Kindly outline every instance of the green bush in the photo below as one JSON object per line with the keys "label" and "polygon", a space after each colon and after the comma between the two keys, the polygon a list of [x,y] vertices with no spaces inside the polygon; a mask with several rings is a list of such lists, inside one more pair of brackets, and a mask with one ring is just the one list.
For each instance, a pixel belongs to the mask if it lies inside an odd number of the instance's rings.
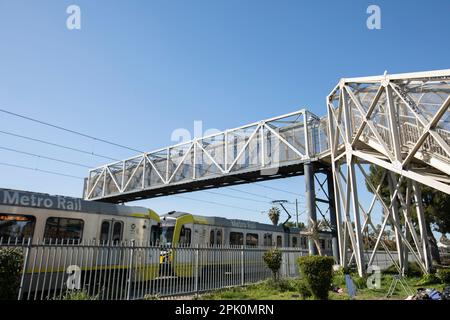
{"label": "green bush", "polygon": [[297,289],[303,299],[307,299],[311,297],[312,295],[311,290],[310,292],[309,286],[306,280],[305,279],[301,279],[298,281],[297,288]]}
{"label": "green bush", "polygon": [[334,259],[331,257],[311,256],[298,257],[298,262],[300,270],[302,277],[306,282],[310,291],[315,299],[320,299],[324,300],[328,299],[328,292],[330,288],[332,280],[333,273],[332,272],[332,267],[334,263]]}
{"label": "green bush", "polygon": [[438,269],[437,272],[437,276],[441,281],[444,284],[450,284],[450,269]]}
{"label": "green bush", "polygon": [[21,250],[16,248],[7,248],[5,249],[0,249],[0,300],[10,300],[17,299],[23,265],[23,255]]}
{"label": "green bush", "polygon": [[[417,262],[408,262],[408,266],[406,275],[408,276],[415,277],[419,277],[423,275],[423,272]],[[393,264],[384,270],[383,271],[384,274],[398,274],[398,270],[396,268]]]}
{"label": "green bush", "polygon": [[340,269],[334,272],[333,275],[332,283],[336,286],[338,287],[342,287],[346,285],[345,278],[345,273],[346,275],[344,268],[340,268]]}
{"label": "green bush", "polygon": [[273,277],[274,281],[277,281],[278,279],[279,270],[281,266],[282,260],[282,252],[276,249],[274,249],[268,251],[264,253],[263,258],[264,261],[267,266],[272,272]]}
{"label": "green bush", "polygon": [[440,283],[440,279],[434,274],[433,273],[429,273],[422,276],[422,277],[417,283],[418,286],[423,286],[427,285]]}
{"label": "green bush", "polygon": [[365,277],[361,277],[357,275],[353,276],[352,278],[356,288],[359,289],[363,289],[367,288],[367,278]]}

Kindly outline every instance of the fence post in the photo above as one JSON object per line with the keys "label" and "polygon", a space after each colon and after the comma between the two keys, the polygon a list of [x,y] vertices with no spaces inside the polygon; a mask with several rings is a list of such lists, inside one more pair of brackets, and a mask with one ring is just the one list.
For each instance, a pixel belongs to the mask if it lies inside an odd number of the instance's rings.
{"label": "fence post", "polygon": [[23,265],[22,272],[19,289],[18,296],[18,300],[21,300],[22,296],[22,292],[24,279],[26,272],[26,268],[28,261],[29,253],[31,242],[31,238],[28,238],[25,254]]}
{"label": "fence post", "polygon": [[198,291],[199,273],[199,244],[197,243],[195,247],[196,248],[195,251],[195,278],[194,289],[196,296],[198,295]]}
{"label": "fence post", "polygon": [[244,245],[242,245],[241,252],[241,285],[243,286],[245,284],[244,273]]}
{"label": "fence post", "polygon": [[129,261],[128,277],[127,281],[128,285],[127,290],[127,300],[130,300],[131,288],[132,269],[133,258],[133,254],[134,250],[133,248],[135,243],[134,240],[131,240],[130,256]]}

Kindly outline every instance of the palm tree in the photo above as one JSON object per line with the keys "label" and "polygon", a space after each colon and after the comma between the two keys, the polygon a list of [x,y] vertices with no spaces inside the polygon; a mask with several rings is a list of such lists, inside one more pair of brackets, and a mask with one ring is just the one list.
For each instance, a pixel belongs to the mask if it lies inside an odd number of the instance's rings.
{"label": "palm tree", "polygon": [[273,225],[277,225],[279,220],[280,214],[280,209],[277,207],[273,207],[269,210],[268,215],[270,220],[272,221]]}

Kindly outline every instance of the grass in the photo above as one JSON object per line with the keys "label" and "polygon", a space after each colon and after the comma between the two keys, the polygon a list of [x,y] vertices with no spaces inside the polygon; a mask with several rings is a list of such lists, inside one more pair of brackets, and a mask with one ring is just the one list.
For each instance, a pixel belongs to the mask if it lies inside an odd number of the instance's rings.
{"label": "grass", "polygon": [[[276,285],[272,280],[268,280],[242,287],[237,287],[220,290],[202,295],[199,299],[206,300],[304,300],[299,293],[298,287],[299,279],[282,280],[281,285]],[[356,276],[351,275],[357,289],[355,300],[383,300],[387,299],[394,300],[404,300],[409,295],[403,289],[400,283],[397,283],[394,293],[390,298],[386,298],[387,293],[393,279],[393,275],[389,274],[383,274],[381,280],[381,289],[369,289],[365,284],[365,280]],[[418,276],[410,276],[405,279],[414,295],[418,288],[434,288],[442,292],[444,285],[435,279],[423,286],[423,278]],[[329,296],[330,300],[350,300],[345,285],[345,281],[343,276],[338,275],[333,278],[333,284],[345,290],[340,294],[330,291]]]}
{"label": "grass", "polygon": [[199,299],[206,300],[297,300],[301,299],[297,287],[297,281],[293,279],[283,280],[282,279],[281,284],[277,285],[272,280],[268,280],[260,282],[243,287],[236,287],[218,290],[213,292],[202,295]]}

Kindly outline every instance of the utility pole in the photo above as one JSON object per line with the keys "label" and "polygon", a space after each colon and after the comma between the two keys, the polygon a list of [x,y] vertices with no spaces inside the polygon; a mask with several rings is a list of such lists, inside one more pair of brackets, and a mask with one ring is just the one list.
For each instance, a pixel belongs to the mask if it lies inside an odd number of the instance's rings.
{"label": "utility pole", "polygon": [[295,201],[296,215],[296,227],[299,228],[298,213],[298,201],[296,197]]}

